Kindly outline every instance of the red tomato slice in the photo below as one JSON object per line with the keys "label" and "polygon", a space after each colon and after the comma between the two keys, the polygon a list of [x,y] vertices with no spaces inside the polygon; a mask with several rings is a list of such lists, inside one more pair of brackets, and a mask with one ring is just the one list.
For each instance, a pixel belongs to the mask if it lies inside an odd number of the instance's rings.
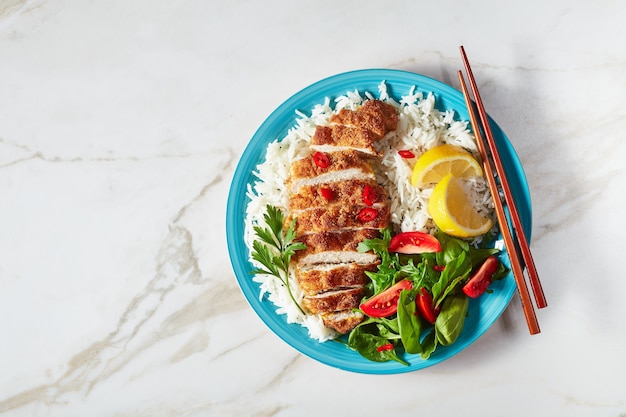
{"label": "red tomato slice", "polygon": [[430,252],[441,252],[441,247],[440,242],[433,236],[427,233],[416,231],[412,232],[405,232],[395,235],[391,240],[388,249],[390,252],[394,252],[406,254],[416,254]]}
{"label": "red tomato slice", "polygon": [[387,317],[397,312],[399,298],[401,290],[408,290],[412,288],[412,282],[405,279],[398,282],[391,287],[361,304],[360,308],[367,316],[378,318]]}
{"label": "red tomato slice", "polygon": [[467,282],[462,289],[467,296],[472,298],[476,298],[483,294],[491,283],[493,274],[497,271],[499,264],[499,260],[491,254],[483,263]]}
{"label": "red tomato slice", "polygon": [[429,291],[425,288],[421,288],[420,292],[417,295],[416,299],[416,303],[417,309],[421,316],[430,323],[433,324],[435,323],[438,313],[439,312],[434,309],[432,296]]}

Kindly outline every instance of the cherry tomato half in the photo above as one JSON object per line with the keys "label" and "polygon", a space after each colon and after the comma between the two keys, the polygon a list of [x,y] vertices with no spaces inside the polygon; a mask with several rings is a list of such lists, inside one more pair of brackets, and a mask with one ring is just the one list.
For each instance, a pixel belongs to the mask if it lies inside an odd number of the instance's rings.
{"label": "cherry tomato half", "polygon": [[406,279],[405,279],[398,282],[391,287],[361,304],[360,308],[367,316],[378,318],[387,317],[397,312],[399,296],[402,290],[408,290],[412,288],[412,282]]}
{"label": "cherry tomato half", "polygon": [[434,324],[438,315],[438,311],[434,309],[432,296],[429,291],[425,288],[421,288],[416,298],[416,303],[417,309],[421,316],[430,323]]}
{"label": "cherry tomato half", "polygon": [[491,283],[493,274],[497,271],[499,264],[499,260],[491,254],[483,263],[473,275],[469,279],[462,289],[467,296],[472,298],[476,298],[483,294]]}
{"label": "cherry tomato half", "polygon": [[390,252],[394,252],[406,254],[416,254],[430,252],[441,252],[441,247],[440,242],[433,236],[427,233],[416,231],[412,232],[405,232],[395,235],[390,241],[388,249]]}

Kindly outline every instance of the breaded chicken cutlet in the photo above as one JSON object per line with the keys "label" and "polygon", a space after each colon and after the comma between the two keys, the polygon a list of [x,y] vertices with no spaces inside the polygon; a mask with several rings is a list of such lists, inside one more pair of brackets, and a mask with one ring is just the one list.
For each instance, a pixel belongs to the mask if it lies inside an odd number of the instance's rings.
{"label": "breaded chicken cutlet", "polygon": [[296,238],[308,247],[292,257],[296,280],[304,292],[303,306],[311,314],[320,315],[325,326],[345,335],[363,320],[363,315],[358,310],[368,279],[366,272],[376,270],[380,260],[373,252],[360,252],[356,249],[361,241],[380,237],[380,230],[388,226],[390,215],[387,192],[376,182],[373,164],[379,156],[375,143],[397,128],[398,117],[395,108],[379,100],[369,100],[356,110],[342,110],[331,117],[329,126],[318,126],[310,142],[311,152],[309,156],[292,163],[287,184],[290,190],[288,222],[296,217]]}

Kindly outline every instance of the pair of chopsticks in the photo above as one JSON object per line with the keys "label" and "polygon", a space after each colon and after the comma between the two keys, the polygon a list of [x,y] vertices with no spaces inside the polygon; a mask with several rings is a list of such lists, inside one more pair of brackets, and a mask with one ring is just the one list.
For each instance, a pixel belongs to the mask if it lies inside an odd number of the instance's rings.
{"label": "pair of chopsticks", "polygon": [[[547,304],[539,278],[519,215],[494,139],[487,116],[468,60],[463,46],[459,48],[475,101],[473,102],[469,94],[462,71],[458,71],[459,80],[466,103],[471,123],[476,139],[490,191],[493,199],[497,217],[506,248],[510,258],[513,273],[520,296],[525,317],[531,334],[536,334],[540,332],[539,326],[524,273],[525,266],[537,308],[545,308]],[[505,203],[509,211],[511,222],[508,221],[505,211]],[[479,120],[476,116],[474,103],[479,115]],[[496,179],[496,174],[499,181],[499,187]],[[504,204],[502,200],[501,194],[504,198]]]}

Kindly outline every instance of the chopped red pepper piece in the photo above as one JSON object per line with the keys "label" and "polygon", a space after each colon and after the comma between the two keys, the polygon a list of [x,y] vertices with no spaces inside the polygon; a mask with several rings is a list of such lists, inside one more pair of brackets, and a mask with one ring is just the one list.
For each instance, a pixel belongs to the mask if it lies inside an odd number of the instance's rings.
{"label": "chopped red pepper piece", "polygon": [[407,159],[415,158],[415,154],[412,151],[408,150],[399,150],[398,153],[402,158]]}
{"label": "chopped red pepper piece", "polygon": [[376,197],[376,193],[375,189],[371,186],[369,185],[365,185],[363,191],[363,201],[367,206],[371,206],[374,204]]}
{"label": "chopped red pepper piece", "polygon": [[325,153],[317,151],[313,156],[314,161],[316,165],[320,168],[325,169],[330,165],[330,161],[328,157]]}
{"label": "chopped red pepper piece", "polygon": [[368,208],[363,208],[359,213],[358,215],[358,219],[362,222],[366,222],[374,220],[378,215],[378,211],[375,209],[367,207]]}
{"label": "chopped red pepper piece", "polygon": [[444,270],[445,269],[445,265],[434,265],[433,268],[433,270],[437,271],[441,271],[440,272]]}
{"label": "chopped red pepper piece", "polygon": [[379,352],[391,350],[393,349],[393,345],[391,343],[387,343],[377,347],[377,352]]}
{"label": "chopped red pepper piece", "polygon": [[322,197],[328,201],[329,201],[333,200],[335,196],[334,191],[329,188],[323,187],[319,189],[319,191]]}

